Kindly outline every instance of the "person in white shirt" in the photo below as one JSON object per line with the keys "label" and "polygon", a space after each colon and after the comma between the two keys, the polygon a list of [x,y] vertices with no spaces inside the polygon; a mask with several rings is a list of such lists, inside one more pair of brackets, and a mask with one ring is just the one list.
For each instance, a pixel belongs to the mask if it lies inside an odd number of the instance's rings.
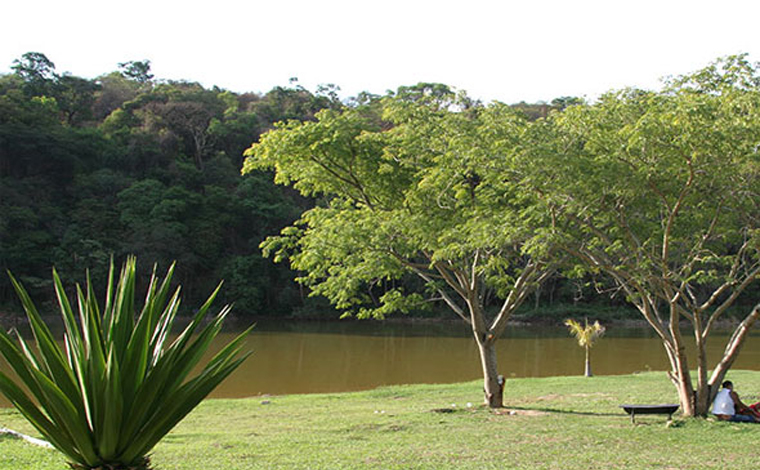
{"label": "person in white shirt", "polygon": [[746,406],[740,399],[738,395],[733,389],[733,384],[730,380],[722,383],[723,388],[718,392],[713,403],[712,413],[720,420],[739,422],[760,422],[760,413]]}

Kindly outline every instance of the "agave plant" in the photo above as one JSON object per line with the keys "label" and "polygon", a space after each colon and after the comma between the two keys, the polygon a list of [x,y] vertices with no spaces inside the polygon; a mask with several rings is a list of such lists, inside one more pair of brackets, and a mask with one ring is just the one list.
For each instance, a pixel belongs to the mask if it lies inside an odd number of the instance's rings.
{"label": "agave plant", "polygon": [[590,325],[588,323],[588,319],[585,320],[585,326],[572,319],[567,319],[564,324],[569,327],[570,333],[574,335],[578,342],[579,346],[584,347],[585,351],[585,377],[592,377],[590,355],[590,349],[595,343],[605,332],[605,327],[603,326],[597,321]]}
{"label": "agave plant", "polygon": [[225,307],[207,322],[203,322],[219,289],[215,291],[176,338],[170,334],[180,303],[179,288],[171,292],[170,283],[174,268],[173,264],[163,279],[159,279],[154,268],[143,306],[138,316],[135,301],[135,258],[130,257],[123,266],[118,282],[114,287],[115,268],[111,263],[103,308],[99,308],[88,276],[85,293],[77,284],[77,316],[69,302],[58,274],[53,270],[53,279],[65,331],[61,348],[40,316],[24,288],[11,276],[12,282],[23,304],[37,347],[33,347],[16,331],[16,340],[0,328],[0,352],[18,376],[17,382],[0,372],[0,390],[9,400],[52,445],[64,454],[73,469],[150,469],[148,454],[157,443],[248,356],[240,351],[250,329],[238,336],[213,357],[197,375],[188,377],[220,330],[230,307]]}

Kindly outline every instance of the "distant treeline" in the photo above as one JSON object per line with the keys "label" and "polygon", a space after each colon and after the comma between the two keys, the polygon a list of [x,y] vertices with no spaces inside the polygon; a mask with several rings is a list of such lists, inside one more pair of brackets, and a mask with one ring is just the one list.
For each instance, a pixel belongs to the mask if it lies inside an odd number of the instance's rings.
{"label": "distant treeline", "polygon": [[[236,303],[235,313],[248,316],[335,315],[325,300],[308,299],[287,265],[278,265],[262,257],[259,244],[266,237],[277,233],[318,201],[304,199],[291,190],[273,184],[270,173],[240,174],[244,150],[277,122],[287,120],[310,120],[322,108],[338,108],[379,98],[368,93],[342,102],[332,84],[311,92],[294,83],[263,93],[236,93],[215,87],[208,89],[194,82],[157,80],[152,76],[149,61],[119,63],[119,69],[91,80],[56,71],[55,66],[43,53],[28,53],[12,63],[13,74],[0,75],[0,270],[0,305],[5,316],[19,310],[6,270],[18,277],[35,298],[53,302],[50,267],[55,266],[65,283],[83,282],[87,270],[96,285],[104,285],[110,258],[120,262],[127,254],[137,254],[143,283],[156,263],[161,271],[177,260],[177,278],[191,306],[204,297],[224,278],[223,301]],[[532,307],[574,304],[582,308],[600,300],[584,282],[558,279],[545,285]],[[533,119],[574,102],[574,98],[560,98],[549,104],[515,104]]]}

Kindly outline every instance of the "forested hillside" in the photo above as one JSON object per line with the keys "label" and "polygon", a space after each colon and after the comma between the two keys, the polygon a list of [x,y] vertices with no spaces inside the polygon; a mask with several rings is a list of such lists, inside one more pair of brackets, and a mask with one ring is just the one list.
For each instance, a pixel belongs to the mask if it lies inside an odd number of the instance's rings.
{"label": "forested hillside", "polygon": [[[312,120],[319,109],[350,107],[370,102],[379,97],[367,94],[340,102],[336,87],[327,85],[312,93],[295,83],[263,93],[238,93],[187,81],[165,81],[152,76],[149,60],[120,63],[118,69],[91,80],[59,72],[49,58],[40,53],[27,53],[12,64],[13,73],[0,76],[0,270],[0,306],[5,314],[19,310],[6,271],[15,273],[36,298],[53,300],[50,271],[55,265],[66,284],[83,281],[88,269],[96,285],[102,285],[111,256],[120,262],[128,253],[138,255],[141,280],[145,283],[155,262],[162,271],[176,260],[178,269],[175,279],[182,284],[189,305],[204,297],[224,278],[223,301],[234,302],[237,315],[254,316],[313,315],[317,312],[337,318],[325,301],[309,298],[293,280],[296,274],[285,265],[263,258],[258,244],[294,221],[316,201],[305,199],[289,188],[273,184],[271,173],[256,171],[241,176],[243,152],[277,121]],[[581,282],[556,279],[546,283],[531,306],[572,303],[594,300],[593,289]],[[530,120],[546,116],[550,111],[578,101],[573,98],[560,98],[549,104],[515,104]],[[396,93],[449,93],[446,85],[424,84],[400,88]]]}
{"label": "forested hillside", "polygon": [[309,202],[272,183],[271,176],[260,173],[241,176],[242,152],[275,122],[288,119],[310,119],[318,109],[340,105],[334,95],[311,93],[300,87],[276,88],[265,94],[238,94],[216,88],[207,89],[196,83],[154,80],[148,61],[119,64],[121,69],[90,80],[59,72],[45,55],[31,52],[13,63],[14,73],[0,76],[0,269],[0,305],[10,305],[15,297],[5,271],[11,270],[38,296],[49,296],[50,268],[54,265],[67,280],[81,281],[87,268],[95,279],[104,276],[111,255],[119,260],[129,253],[137,253],[144,278],[155,263],[165,270],[174,259],[178,262],[178,279],[190,298],[206,297],[220,279],[225,279],[224,299],[235,302],[237,312],[268,315],[289,312],[302,303],[288,267],[262,259],[258,245],[264,237],[293,221]]}

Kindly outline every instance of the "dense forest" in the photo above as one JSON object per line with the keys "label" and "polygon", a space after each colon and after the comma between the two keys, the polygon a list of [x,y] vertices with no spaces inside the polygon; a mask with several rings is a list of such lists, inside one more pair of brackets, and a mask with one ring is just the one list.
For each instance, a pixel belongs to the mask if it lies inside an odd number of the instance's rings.
{"label": "dense forest", "polygon": [[[0,270],[0,304],[5,315],[19,310],[6,271],[13,272],[36,297],[53,301],[50,270],[54,265],[66,284],[83,281],[87,271],[97,285],[102,285],[111,259],[121,262],[129,253],[138,255],[141,280],[145,283],[154,264],[162,271],[177,261],[176,280],[182,284],[189,305],[206,296],[223,278],[222,300],[235,303],[237,315],[253,316],[336,315],[327,302],[307,296],[286,264],[276,264],[261,256],[260,243],[297,219],[304,210],[320,202],[273,183],[271,174],[261,170],[242,175],[243,151],[280,120],[310,121],[321,108],[343,109],[366,104],[380,97],[371,94],[340,100],[337,87],[328,84],[311,93],[295,81],[265,93],[237,93],[188,81],[168,81],[153,77],[149,60],[120,63],[117,70],[90,80],[57,71],[53,62],[42,53],[26,53],[12,64],[13,73],[0,76]],[[547,283],[530,306],[583,303],[599,300],[586,282],[555,279]],[[572,98],[560,98],[550,103],[513,105],[532,120],[576,101]],[[395,93],[448,90],[445,85],[422,84],[398,89]]]}

